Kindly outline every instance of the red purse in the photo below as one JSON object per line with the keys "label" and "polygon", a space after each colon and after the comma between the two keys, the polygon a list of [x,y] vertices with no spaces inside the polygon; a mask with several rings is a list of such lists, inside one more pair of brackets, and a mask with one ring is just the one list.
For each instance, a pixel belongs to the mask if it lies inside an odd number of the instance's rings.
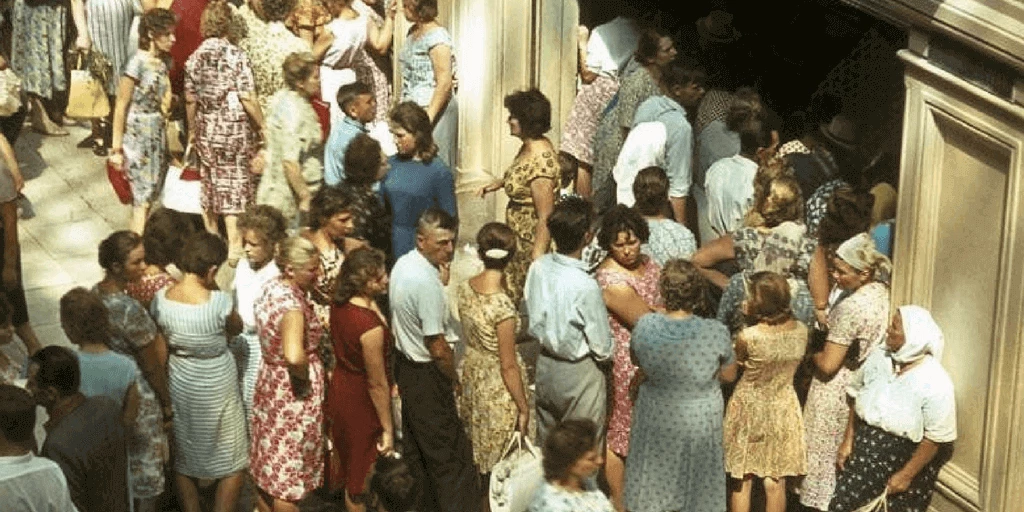
{"label": "red purse", "polygon": [[114,190],[120,202],[125,205],[131,204],[133,199],[130,182],[123,168],[115,167],[108,159],[106,165],[107,175],[108,179]]}
{"label": "red purse", "polygon": [[183,158],[183,167],[180,176],[180,180],[185,181],[201,181],[201,175],[197,164],[198,159],[195,155],[193,146],[189,145],[186,149]]}
{"label": "red purse", "polygon": [[326,102],[318,98],[310,98],[311,104],[318,118],[322,133],[323,140],[326,141],[330,132],[330,105]]}

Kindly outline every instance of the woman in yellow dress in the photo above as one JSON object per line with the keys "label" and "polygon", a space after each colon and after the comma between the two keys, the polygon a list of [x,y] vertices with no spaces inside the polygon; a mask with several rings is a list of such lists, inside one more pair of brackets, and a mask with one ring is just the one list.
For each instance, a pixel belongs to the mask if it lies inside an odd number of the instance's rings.
{"label": "woman in yellow dress", "polygon": [[502,179],[480,189],[480,197],[504,188],[509,198],[506,214],[506,222],[517,234],[517,252],[504,271],[506,286],[514,304],[518,307],[523,297],[523,291],[529,264],[549,250],[551,239],[547,226],[547,219],[554,206],[560,172],[557,161],[557,154],[551,142],[544,134],[550,130],[551,108],[549,101],[537,88],[513,93],[505,97],[504,104],[509,113],[508,123],[511,135],[522,140],[522,145],[512,164]]}

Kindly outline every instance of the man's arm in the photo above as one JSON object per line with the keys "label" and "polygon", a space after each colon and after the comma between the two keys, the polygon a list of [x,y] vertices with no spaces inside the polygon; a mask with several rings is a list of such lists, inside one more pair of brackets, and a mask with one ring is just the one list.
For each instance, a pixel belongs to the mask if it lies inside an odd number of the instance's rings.
{"label": "man's arm", "polygon": [[603,361],[611,357],[614,344],[610,329],[608,312],[603,300],[603,296],[600,289],[595,283],[593,291],[589,290],[585,291],[579,299],[577,304],[578,312],[583,322],[583,328],[585,339],[596,360]]}
{"label": "man's arm", "polygon": [[454,354],[443,334],[424,337],[425,344],[434,362],[439,368],[443,374],[449,378],[454,383],[458,382],[454,361]]}
{"label": "man's arm", "polygon": [[686,202],[692,180],[692,163],[693,143],[692,130],[685,120],[681,120],[668,134],[668,146],[666,154],[668,176],[669,180],[669,197],[675,219],[679,223],[688,225],[686,217]]}

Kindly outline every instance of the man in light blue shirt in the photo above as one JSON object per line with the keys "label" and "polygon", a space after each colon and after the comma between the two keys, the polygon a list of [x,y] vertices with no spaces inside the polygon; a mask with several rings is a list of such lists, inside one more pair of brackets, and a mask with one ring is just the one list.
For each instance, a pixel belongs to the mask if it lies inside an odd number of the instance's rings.
{"label": "man in light blue shirt", "polygon": [[669,197],[674,217],[677,222],[687,224],[686,213],[686,204],[692,179],[693,131],[687,117],[686,108],[696,108],[704,94],[704,72],[693,64],[675,62],[663,71],[662,81],[667,94],[651,97],[641,103],[635,114],[633,122],[634,127],[643,123],[658,122],[663,124],[666,132],[665,163],[664,167],[669,178]]}
{"label": "man in light blue shirt", "polygon": [[530,333],[539,340],[542,349],[536,365],[536,401],[539,444],[543,444],[546,434],[563,419],[571,417],[592,419],[603,430],[606,413],[605,376],[596,363],[610,359],[613,347],[607,311],[600,287],[580,258],[583,250],[593,236],[594,211],[591,204],[582,198],[569,196],[557,203],[546,224],[560,252],[542,256],[531,265],[525,284],[525,296]]}
{"label": "man in light blue shirt", "polygon": [[460,512],[478,509],[481,495],[471,442],[456,409],[455,400],[458,379],[455,369],[449,324],[449,311],[443,287],[448,282],[448,269],[454,253],[454,242],[458,225],[456,219],[443,210],[430,207],[419,218],[416,236],[416,247],[397,260],[390,276],[389,290],[393,330],[396,348],[395,377],[402,401],[403,441],[403,456],[431,483],[418,510],[436,510],[440,512]]}
{"label": "man in light blue shirt", "polygon": [[340,87],[338,91],[337,100],[339,107],[345,114],[341,122],[332,124],[331,129],[325,149],[324,168],[324,182],[330,186],[338,186],[345,177],[344,164],[345,152],[352,140],[360,133],[368,133],[366,124],[374,120],[376,109],[376,99],[371,89],[365,83],[355,82]]}

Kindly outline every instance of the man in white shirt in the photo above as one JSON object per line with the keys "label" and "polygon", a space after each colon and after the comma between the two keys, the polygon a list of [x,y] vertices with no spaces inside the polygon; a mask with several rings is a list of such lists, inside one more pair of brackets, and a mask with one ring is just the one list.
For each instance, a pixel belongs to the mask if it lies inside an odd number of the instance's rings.
{"label": "man in white shirt", "polygon": [[33,455],[31,448],[35,444],[34,433],[36,418],[36,403],[28,392],[13,385],[0,384],[0,507],[5,512],[78,512],[70,496],[65,476],[58,464],[49,459]]}
{"label": "man in white shirt", "polygon": [[559,252],[542,256],[531,265],[525,284],[525,296],[530,333],[540,341],[541,349],[536,365],[536,401],[539,444],[543,444],[546,434],[562,420],[571,417],[592,419],[599,427],[603,439],[606,410],[605,376],[596,363],[610,359],[613,346],[607,312],[600,287],[581,259],[583,249],[593,237],[594,212],[591,204],[582,198],[569,196],[556,205],[547,224]]}
{"label": "man in white shirt", "polygon": [[457,412],[454,396],[459,385],[454,363],[454,352],[446,332],[450,318],[444,288],[449,276],[449,266],[453,256],[457,222],[450,214],[438,208],[430,208],[420,216],[417,229],[416,248],[398,259],[392,270],[389,286],[393,330],[397,350],[395,375],[402,401],[403,437],[404,453],[412,466],[421,468],[429,483],[422,509],[458,512],[478,509],[480,504],[478,476],[472,453],[472,446]]}
{"label": "man in white shirt", "polygon": [[766,158],[775,152],[778,144],[778,133],[770,130],[765,121],[754,117],[743,124],[739,131],[741,146],[739,155],[718,160],[708,170],[705,183],[708,220],[717,238],[721,237],[743,226],[744,217],[752,205],[754,190],[754,179],[757,172],[759,159]]}

